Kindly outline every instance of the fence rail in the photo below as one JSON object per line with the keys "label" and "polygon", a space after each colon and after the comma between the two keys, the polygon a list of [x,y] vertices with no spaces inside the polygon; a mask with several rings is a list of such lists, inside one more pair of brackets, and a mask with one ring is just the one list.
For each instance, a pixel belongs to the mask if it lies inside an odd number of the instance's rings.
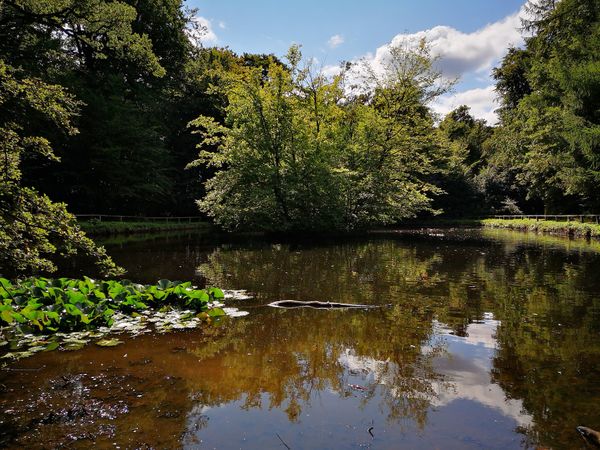
{"label": "fence rail", "polygon": [[591,222],[600,223],[600,215],[592,214],[575,214],[561,215],[543,214],[541,215],[496,215],[490,216],[491,218],[502,219],[524,219],[547,220],[553,220],[570,222],[571,221],[578,221],[582,223],[586,222]]}
{"label": "fence rail", "polygon": [[178,217],[166,216],[138,216],[118,215],[96,214],[75,214],[76,218],[80,220],[93,220],[111,222],[119,221],[121,222],[125,221],[140,222],[165,222],[170,223],[201,222],[205,220],[203,217],[195,216],[182,216]]}
{"label": "fence rail", "polygon": [[[112,221],[155,222],[182,223],[202,222],[207,219],[199,216],[138,216],[120,215],[98,214],[75,214],[77,219],[84,220]],[[600,214],[574,214],[564,215],[542,214],[540,215],[494,215],[488,216],[488,218],[503,219],[526,219],[545,220],[572,221],[600,223]]]}

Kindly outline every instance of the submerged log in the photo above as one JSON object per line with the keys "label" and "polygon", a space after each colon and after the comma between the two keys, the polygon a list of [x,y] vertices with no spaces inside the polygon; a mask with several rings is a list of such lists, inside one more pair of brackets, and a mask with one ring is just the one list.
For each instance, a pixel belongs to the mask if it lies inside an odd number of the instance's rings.
{"label": "submerged log", "polygon": [[345,308],[364,309],[382,308],[390,305],[376,305],[356,304],[352,304],[332,302],[310,301],[286,300],[280,300],[282,301],[271,302],[268,306],[280,308],[300,308],[304,307],[320,309],[341,309]]}

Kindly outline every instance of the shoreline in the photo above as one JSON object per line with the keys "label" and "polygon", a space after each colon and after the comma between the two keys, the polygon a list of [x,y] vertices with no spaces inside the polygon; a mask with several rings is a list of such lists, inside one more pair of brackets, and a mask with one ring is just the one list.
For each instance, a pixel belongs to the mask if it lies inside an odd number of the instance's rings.
{"label": "shoreline", "polygon": [[146,222],[109,221],[103,222],[91,222],[85,221],[79,222],[81,229],[91,236],[106,236],[129,235],[168,231],[211,231],[239,236],[250,235],[254,236],[299,238],[310,235],[312,238],[323,239],[334,236],[339,238],[340,236],[353,237],[383,233],[398,230],[437,228],[477,228],[500,229],[568,237],[578,239],[600,239],[600,224],[572,221],[568,222],[562,221],[527,219],[490,219],[459,219],[415,220],[390,226],[350,232],[340,234],[339,232],[328,232],[320,233],[316,236],[308,232],[291,233],[263,232],[249,232],[245,231],[228,233],[220,230],[208,222],[176,223],[146,221]]}
{"label": "shoreline", "polygon": [[600,225],[595,223],[585,223],[572,221],[568,222],[563,222],[547,220],[523,219],[484,219],[480,221],[482,227],[497,229],[505,229],[526,232],[532,232],[538,234],[547,234],[580,239],[600,239]]}
{"label": "shoreline", "polygon": [[90,236],[98,236],[117,235],[167,231],[178,230],[188,230],[209,231],[213,228],[212,224],[205,222],[163,222],[141,221],[79,221],[78,224],[83,231]]}

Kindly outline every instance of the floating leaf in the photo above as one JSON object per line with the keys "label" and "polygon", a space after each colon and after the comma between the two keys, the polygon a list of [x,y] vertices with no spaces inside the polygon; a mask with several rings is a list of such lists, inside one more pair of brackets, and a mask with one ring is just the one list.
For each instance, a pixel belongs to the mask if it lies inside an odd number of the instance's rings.
{"label": "floating leaf", "polygon": [[249,312],[245,311],[238,310],[237,308],[222,308],[226,315],[230,317],[241,317],[245,316],[249,314]]}
{"label": "floating leaf", "polygon": [[225,297],[224,293],[221,289],[212,287],[208,289],[209,294],[215,299],[222,299]]}
{"label": "floating leaf", "polygon": [[0,316],[3,320],[9,324],[13,323],[14,321],[14,319],[12,315],[12,311],[10,310],[3,310],[0,314]]}
{"label": "floating leaf", "polygon": [[46,346],[33,346],[28,349],[29,352],[35,353],[46,350]]}
{"label": "floating leaf", "polygon": [[22,352],[16,352],[8,353],[2,356],[0,359],[7,359],[18,360],[27,357],[32,356],[34,353],[30,351],[24,351]]}
{"label": "floating leaf", "polygon": [[211,317],[218,317],[226,315],[226,313],[220,308],[213,308],[208,311],[208,315]]}
{"label": "floating leaf", "polygon": [[70,344],[80,344],[84,345],[88,343],[88,340],[80,339],[74,337],[70,337],[70,338],[63,339],[63,343]]}
{"label": "floating leaf", "polygon": [[123,341],[116,339],[104,339],[99,341],[98,342],[97,340],[96,345],[103,347],[113,347],[124,343]]}
{"label": "floating leaf", "polygon": [[44,351],[52,351],[58,348],[59,347],[59,343],[57,342],[52,342],[45,347]]}
{"label": "floating leaf", "polygon": [[63,350],[72,351],[79,350],[83,348],[85,344],[86,343],[78,343],[72,342],[74,343],[69,343],[61,348],[65,349]]}

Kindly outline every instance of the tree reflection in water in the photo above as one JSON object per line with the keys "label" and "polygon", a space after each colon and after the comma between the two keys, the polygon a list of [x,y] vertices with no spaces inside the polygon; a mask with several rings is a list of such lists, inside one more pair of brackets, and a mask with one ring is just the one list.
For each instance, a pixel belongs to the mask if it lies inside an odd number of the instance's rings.
{"label": "tree reflection in water", "polygon": [[[497,400],[496,408],[515,411],[521,405],[520,432],[525,435],[525,445],[541,443],[558,447],[573,445],[573,428],[580,423],[594,423],[600,391],[600,303],[596,294],[600,289],[596,274],[599,260],[594,245],[544,237],[540,239],[514,233],[496,231],[465,237],[459,245],[451,239],[417,246],[396,240],[374,240],[367,242],[297,249],[292,245],[274,245],[270,247],[217,249],[198,270],[213,284],[230,284],[257,292],[260,303],[284,298],[362,303],[394,303],[384,314],[344,312],[344,320],[319,312],[304,312],[292,315],[268,313],[277,329],[267,329],[260,342],[276,335],[265,355],[272,355],[285,348],[287,361],[275,364],[287,371],[265,368],[257,379],[250,380],[241,392],[252,392],[245,402],[260,405],[262,392],[272,393],[268,407],[282,407],[287,398],[289,420],[296,420],[312,391],[331,387],[339,396],[348,391],[349,360],[357,361],[370,372],[362,404],[377,398],[390,420],[411,419],[423,427],[438,392],[452,391],[453,379],[442,371],[436,371],[433,362],[445,354],[443,339],[429,352],[421,352],[437,339],[432,324],[434,320],[449,326],[449,334],[468,339],[468,332],[490,312],[496,319],[489,391],[503,390],[505,398]],[[244,370],[233,361],[227,362],[234,374]],[[268,381],[274,375],[277,387]],[[260,331],[252,331],[249,336],[261,335]]]}
{"label": "tree reflection in water", "polygon": [[[182,279],[195,270],[210,284],[255,292],[256,300],[229,302],[252,313],[246,317],[228,320],[200,331],[140,336],[112,349],[89,346],[79,352],[43,352],[0,371],[0,447],[37,448],[92,443],[101,446],[139,447],[142,443],[159,448],[213,446],[266,448],[281,445],[276,432],[291,446],[351,448],[358,445],[397,448],[508,448],[531,447],[573,448],[581,443],[574,427],[581,424],[599,429],[600,379],[600,255],[597,244],[504,232],[421,232],[361,240],[313,244],[256,242],[208,246],[208,240],[153,241],[143,246],[123,247],[132,278],[138,279],[181,266]],[[369,304],[392,304],[389,308],[366,310],[273,309],[263,305],[281,299],[314,300]],[[374,425],[374,437],[366,432]]]}

